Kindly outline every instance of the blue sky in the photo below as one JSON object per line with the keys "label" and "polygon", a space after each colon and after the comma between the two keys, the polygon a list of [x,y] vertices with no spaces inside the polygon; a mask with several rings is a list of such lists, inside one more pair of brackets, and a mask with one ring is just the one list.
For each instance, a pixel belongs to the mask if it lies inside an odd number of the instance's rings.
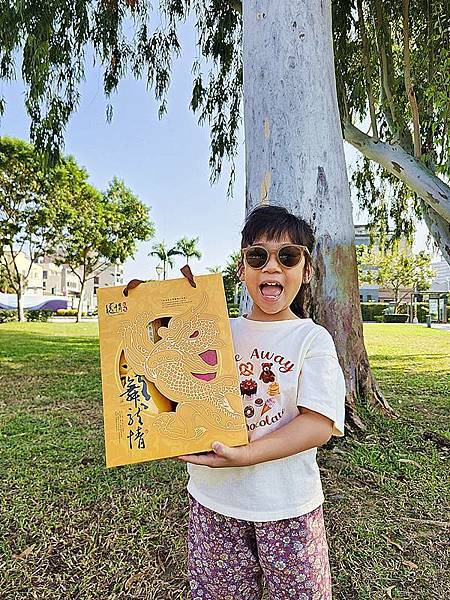
{"label": "blue sky", "polygon": [[[100,70],[93,67],[88,69],[79,109],[72,118],[66,133],[65,153],[74,155],[78,163],[87,168],[92,185],[104,190],[114,175],[122,179],[144,203],[151,207],[150,214],[156,228],[155,239],[139,245],[135,258],[125,263],[125,278],[155,278],[157,259],[147,256],[154,241],[165,241],[170,246],[183,236],[200,237],[199,246],[203,256],[201,261],[193,261],[193,272],[204,273],[209,266],[224,265],[229,254],[239,247],[239,234],[244,218],[244,149],[242,132],[234,197],[227,200],[226,193],[228,174],[226,169],[221,181],[213,186],[209,186],[209,132],[207,127],[198,127],[196,116],[188,109],[192,85],[191,67],[195,51],[192,28],[189,23],[181,27],[182,55],[174,65],[171,87],[168,98],[168,114],[159,121],[157,114],[157,106],[143,81],[124,80],[112,100],[114,115],[111,124],[106,122],[105,110],[107,103],[102,90],[102,80]],[[0,93],[6,97],[7,109],[0,126],[0,134],[29,140],[29,121],[23,106],[24,87],[20,82],[4,83],[0,84]],[[422,226],[418,232],[415,250],[424,248],[426,230]],[[350,146],[345,147],[348,166],[356,159],[356,154]],[[354,208],[354,223],[365,222],[364,215]],[[178,276],[182,263],[179,259],[169,277]]]}

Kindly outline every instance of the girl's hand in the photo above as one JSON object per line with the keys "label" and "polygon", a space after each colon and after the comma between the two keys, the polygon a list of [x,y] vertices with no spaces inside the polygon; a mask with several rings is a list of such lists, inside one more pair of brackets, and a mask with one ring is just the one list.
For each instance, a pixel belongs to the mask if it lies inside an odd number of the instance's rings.
{"label": "girl's hand", "polygon": [[229,447],[219,442],[212,443],[212,452],[179,456],[177,458],[182,461],[188,463],[207,466],[214,468],[231,467],[239,467],[252,465],[251,461],[250,444],[237,447]]}

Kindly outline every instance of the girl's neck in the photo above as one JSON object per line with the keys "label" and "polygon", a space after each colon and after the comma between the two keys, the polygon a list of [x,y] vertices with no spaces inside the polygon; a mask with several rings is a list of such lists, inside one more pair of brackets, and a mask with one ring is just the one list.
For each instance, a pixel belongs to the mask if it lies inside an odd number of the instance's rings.
{"label": "girl's neck", "polygon": [[277,313],[273,314],[266,313],[259,307],[254,303],[250,312],[246,317],[247,319],[257,321],[266,321],[264,322],[276,321],[293,320],[299,318],[288,308],[285,309]]}

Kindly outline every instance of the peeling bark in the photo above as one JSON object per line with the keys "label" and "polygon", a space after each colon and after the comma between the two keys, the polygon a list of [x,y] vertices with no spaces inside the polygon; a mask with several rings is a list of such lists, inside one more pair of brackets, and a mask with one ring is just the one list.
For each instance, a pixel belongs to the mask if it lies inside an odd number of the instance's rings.
{"label": "peeling bark", "polygon": [[[360,307],[351,201],[346,170],[336,91],[331,26],[331,0],[323,0],[319,11],[315,0],[291,0],[287,2],[274,2],[269,0],[243,1],[244,112],[246,163],[246,207],[247,213],[262,202],[281,205],[311,224],[315,232],[317,243],[313,258],[317,270],[312,283],[314,300],[312,315],[315,321],[326,327],[333,337],[346,381],[347,426],[362,429],[363,425],[357,414],[356,402],[358,398],[391,413],[391,409],[381,393],[373,377],[364,345]],[[268,186],[267,173],[272,173]]]}

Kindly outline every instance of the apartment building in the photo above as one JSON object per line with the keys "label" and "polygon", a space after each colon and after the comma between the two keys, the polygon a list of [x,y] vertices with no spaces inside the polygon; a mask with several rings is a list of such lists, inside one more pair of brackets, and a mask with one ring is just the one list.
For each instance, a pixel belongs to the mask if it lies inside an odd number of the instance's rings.
{"label": "apartment building", "polygon": [[[68,265],[59,265],[54,262],[54,257],[44,256],[32,264],[24,295],[31,296],[54,296],[67,298],[67,304],[69,308],[78,308],[81,289],[80,279]],[[123,265],[108,265],[92,274],[85,285],[82,312],[93,312],[97,305],[97,288],[115,285],[121,285],[123,281]],[[20,252],[16,260],[21,274],[25,277],[30,267],[30,259],[24,252]]]}

